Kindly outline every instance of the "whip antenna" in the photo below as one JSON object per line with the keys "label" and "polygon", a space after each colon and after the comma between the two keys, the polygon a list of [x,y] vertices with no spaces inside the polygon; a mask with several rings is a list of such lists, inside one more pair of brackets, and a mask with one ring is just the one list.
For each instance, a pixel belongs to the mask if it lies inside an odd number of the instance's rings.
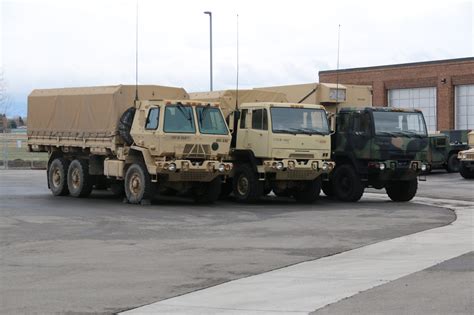
{"label": "whip antenna", "polygon": [[338,28],[338,35],[337,54],[337,60],[336,79],[336,103],[339,103],[339,64],[340,46],[340,30],[341,26],[339,23]]}
{"label": "whip antenna", "polygon": [[135,42],[135,69],[136,67],[135,72],[135,101],[138,101],[139,97],[138,96],[138,0],[136,0],[136,32],[135,37],[136,35]]}
{"label": "whip antenna", "polygon": [[236,20],[236,103],[235,108],[237,111],[238,107],[239,85],[239,16],[237,13]]}

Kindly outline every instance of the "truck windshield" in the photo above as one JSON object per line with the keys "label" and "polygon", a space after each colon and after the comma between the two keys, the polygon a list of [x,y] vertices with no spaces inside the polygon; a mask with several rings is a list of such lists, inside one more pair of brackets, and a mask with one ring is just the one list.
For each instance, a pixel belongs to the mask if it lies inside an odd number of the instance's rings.
{"label": "truck windshield", "polygon": [[180,104],[176,105],[170,105],[166,106],[164,120],[164,131],[170,133],[195,133],[195,128],[194,117],[192,107],[188,106],[184,106]]}
{"label": "truck windshield", "polygon": [[300,108],[280,107],[271,107],[272,132],[277,133],[302,134],[315,134],[326,135],[330,134],[326,113],[323,109]]}
{"label": "truck windshield", "polygon": [[414,136],[427,136],[426,125],[422,113],[414,112],[395,112],[397,111],[390,112],[374,111],[373,114],[374,118],[375,132],[378,135],[401,136],[405,136],[409,137]]}
{"label": "truck windshield", "polygon": [[228,134],[228,130],[220,110],[218,108],[207,106],[203,107],[198,107],[196,108],[198,120],[198,124],[200,132],[204,134],[209,134],[226,135]]}

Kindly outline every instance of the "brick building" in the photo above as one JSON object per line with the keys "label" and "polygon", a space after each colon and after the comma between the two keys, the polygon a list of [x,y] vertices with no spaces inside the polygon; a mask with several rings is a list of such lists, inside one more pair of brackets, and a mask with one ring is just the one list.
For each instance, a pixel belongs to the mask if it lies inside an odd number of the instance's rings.
{"label": "brick building", "polygon": [[474,129],[474,57],[466,58],[421,62],[370,67],[323,71],[319,71],[319,82],[348,84],[367,85],[373,85],[373,105],[378,106],[409,107],[419,108],[423,111],[429,131],[449,129]]}

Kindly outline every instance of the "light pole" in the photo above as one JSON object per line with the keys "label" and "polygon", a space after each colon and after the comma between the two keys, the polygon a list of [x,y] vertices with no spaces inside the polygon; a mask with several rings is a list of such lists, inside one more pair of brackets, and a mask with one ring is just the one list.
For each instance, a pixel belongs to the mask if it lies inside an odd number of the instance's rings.
{"label": "light pole", "polygon": [[205,11],[204,14],[209,15],[210,23],[210,91],[213,91],[213,62],[212,43],[212,12],[208,11]]}

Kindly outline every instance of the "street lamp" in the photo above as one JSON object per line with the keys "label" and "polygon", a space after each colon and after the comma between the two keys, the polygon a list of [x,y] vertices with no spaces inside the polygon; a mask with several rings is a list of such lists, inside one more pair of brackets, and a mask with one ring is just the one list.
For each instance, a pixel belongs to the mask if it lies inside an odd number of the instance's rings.
{"label": "street lamp", "polygon": [[204,14],[209,15],[210,23],[210,91],[213,91],[213,63],[212,44],[212,12],[208,11],[205,11]]}

